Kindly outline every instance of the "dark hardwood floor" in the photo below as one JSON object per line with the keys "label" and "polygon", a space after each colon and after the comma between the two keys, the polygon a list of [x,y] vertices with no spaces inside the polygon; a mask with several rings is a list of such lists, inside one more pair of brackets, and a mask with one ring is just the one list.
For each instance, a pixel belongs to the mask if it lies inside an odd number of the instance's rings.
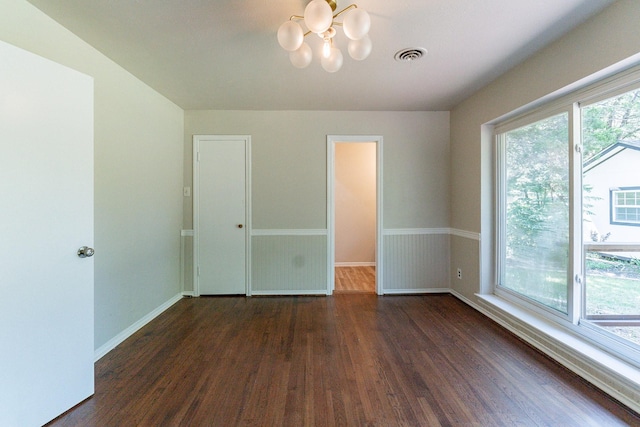
{"label": "dark hardwood floor", "polygon": [[399,426],[591,426],[640,425],[640,418],[451,295],[378,297],[369,294],[344,295],[331,297],[217,298],[183,299],[96,363],[96,395],[50,424],[54,426]]}
{"label": "dark hardwood floor", "polygon": [[335,267],[335,280],[334,293],[376,293],[376,272],[374,266],[358,266],[356,267]]}

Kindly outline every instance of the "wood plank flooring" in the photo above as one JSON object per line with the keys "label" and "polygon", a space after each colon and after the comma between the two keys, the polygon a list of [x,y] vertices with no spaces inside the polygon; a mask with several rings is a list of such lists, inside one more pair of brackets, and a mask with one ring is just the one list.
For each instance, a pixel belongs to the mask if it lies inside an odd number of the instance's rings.
{"label": "wood plank flooring", "polygon": [[334,293],[375,293],[376,283],[376,272],[374,266],[359,266],[357,267],[335,267],[335,280]]}
{"label": "wood plank flooring", "polygon": [[218,298],[183,299],[96,363],[96,395],[50,424],[54,426],[431,426],[605,426],[640,425],[640,418],[562,367],[542,355],[487,318],[450,295],[379,297],[367,294],[349,294],[330,297]]}

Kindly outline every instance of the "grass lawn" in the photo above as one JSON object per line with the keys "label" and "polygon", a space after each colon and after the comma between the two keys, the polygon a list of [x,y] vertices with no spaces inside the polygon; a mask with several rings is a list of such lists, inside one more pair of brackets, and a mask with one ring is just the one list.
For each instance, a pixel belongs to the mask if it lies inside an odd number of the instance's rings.
{"label": "grass lawn", "polygon": [[[621,315],[640,316],[640,264],[611,260],[590,254],[587,260],[586,289],[586,315]],[[512,263],[507,266],[505,283],[509,284],[508,288],[561,312],[567,313],[567,272],[551,269],[543,270],[538,266]],[[640,318],[637,326],[622,326],[602,327],[606,330],[640,345]]]}
{"label": "grass lawn", "polygon": [[[586,315],[621,315],[640,316],[640,266],[633,263],[613,262],[596,258],[589,258],[587,262],[586,293]],[[640,319],[638,326],[600,326],[606,330],[635,343],[640,345]]]}
{"label": "grass lawn", "polygon": [[640,279],[630,278],[623,278],[613,275],[592,274],[588,271],[586,281],[586,311],[587,315],[635,315],[640,316]]}
{"label": "grass lawn", "polygon": [[543,269],[538,266],[509,263],[506,268],[504,286],[531,299],[563,313],[567,313],[567,273],[561,270],[548,268],[549,269]]}

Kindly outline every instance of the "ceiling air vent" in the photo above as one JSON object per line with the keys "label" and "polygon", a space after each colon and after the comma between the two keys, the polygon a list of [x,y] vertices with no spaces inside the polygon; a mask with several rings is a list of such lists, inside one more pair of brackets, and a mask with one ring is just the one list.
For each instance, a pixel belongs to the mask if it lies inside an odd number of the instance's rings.
{"label": "ceiling air vent", "polygon": [[427,50],[423,48],[417,47],[419,48],[409,48],[398,51],[394,56],[394,59],[399,62],[412,62],[420,59],[427,54]]}

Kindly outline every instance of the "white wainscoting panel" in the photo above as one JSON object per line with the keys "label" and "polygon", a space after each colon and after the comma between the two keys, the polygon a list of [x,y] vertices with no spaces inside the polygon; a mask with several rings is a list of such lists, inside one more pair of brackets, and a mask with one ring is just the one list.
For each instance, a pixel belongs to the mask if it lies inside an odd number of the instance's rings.
{"label": "white wainscoting panel", "polygon": [[450,292],[449,268],[449,250],[450,244],[449,229],[385,229],[384,234],[384,279],[384,294]]}
{"label": "white wainscoting panel", "polygon": [[327,230],[252,230],[252,295],[284,295],[327,294]]}
{"label": "white wainscoting panel", "polygon": [[183,229],[181,232],[180,271],[181,291],[184,296],[193,296],[194,292],[193,260],[193,246],[194,230],[190,229]]}

